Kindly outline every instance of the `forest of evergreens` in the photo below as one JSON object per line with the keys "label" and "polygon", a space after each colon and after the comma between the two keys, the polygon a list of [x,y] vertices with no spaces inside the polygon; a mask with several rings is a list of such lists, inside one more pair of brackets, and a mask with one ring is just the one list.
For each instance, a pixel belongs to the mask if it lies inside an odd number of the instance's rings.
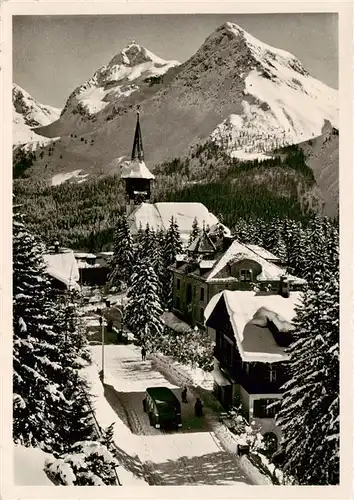
{"label": "forest of evergreens", "polygon": [[[306,164],[303,153],[295,146],[284,149],[273,158],[243,162],[228,156],[211,141],[201,146],[196,147],[187,159],[176,159],[155,167],[156,179],[153,188],[152,201],[194,201],[201,202],[227,225],[233,226],[239,218],[261,217],[266,220],[284,216],[297,220],[306,220],[318,206],[315,198],[310,198],[313,202],[313,208],[305,199],[305,194],[311,191],[315,183],[312,171]],[[90,179],[83,183],[67,182],[57,186],[49,186],[43,181],[35,181],[30,176],[14,179],[14,193],[26,212],[29,226],[34,233],[41,236],[48,243],[58,238],[62,244],[77,249],[92,251],[104,250],[111,246],[113,238],[113,231],[118,215],[124,208],[125,200],[123,184],[117,175]],[[22,171],[20,166],[16,172]]]}

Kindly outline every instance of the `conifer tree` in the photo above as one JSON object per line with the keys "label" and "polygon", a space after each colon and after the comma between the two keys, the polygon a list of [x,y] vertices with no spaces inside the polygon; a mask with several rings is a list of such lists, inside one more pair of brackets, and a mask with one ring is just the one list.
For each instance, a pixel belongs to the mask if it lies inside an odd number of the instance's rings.
{"label": "conifer tree", "polygon": [[111,270],[109,278],[112,285],[119,286],[122,282],[126,284],[132,272],[134,256],[134,251],[133,242],[128,223],[127,218],[125,214],[121,214],[118,219],[114,234],[113,249],[113,255],[111,265]]}
{"label": "conifer tree", "polygon": [[129,285],[127,294],[128,302],[125,312],[125,321],[129,328],[136,338],[150,350],[154,349],[154,344],[157,340],[163,331],[163,323],[161,317],[163,311],[161,305],[159,294],[160,287],[156,273],[151,263],[145,259],[140,259],[136,264]]}
{"label": "conifer tree", "polygon": [[307,289],[302,306],[298,308],[297,315],[294,323],[296,328],[295,341],[289,348],[290,357],[289,366],[290,380],[283,386],[283,396],[280,410],[277,416],[277,422],[282,431],[285,456],[285,471],[296,478],[299,484],[316,485],[338,484],[339,475],[339,285],[338,272],[326,281],[322,280],[320,275],[317,271],[314,281],[318,284],[316,291]]}
{"label": "conifer tree", "polygon": [[57,309],[49,281],[45,271],[45,266],[43,258],[44,248],[29,232],[24,225],[23,216],[16,212],[13,221],[13,389],[14,399],[13,422],[13,438],[16,443],[20,443],[26,446],[39,446],[50,451],[53,444],[53,416],[60,411],[61,391],[60,385],[56,382],[63,372],[63,368],[60,362],[60,349],[58,344],[54,327]]}
{"label": "conifer tree", "polygon": [[172,298],[173,276],[172,272],[169,270],[169,266],[175,263],[177,255],[182,253],[183,249],[182,243],[177,222],[172,217],[170,221],[170,225],[167,231],[165,236],[163,252],[163,256],[165,271],[165,276],[163,277],[164,303],[165,307],[172,308]]}
{"label": "conifer tree", "polygon": [[195,217],[193,221],[192,228],[192,230],[189,237],[189,241],[188,244],[190,245],[199,235],[201,231],[201,230],[198,223],[197,217]]}
{"label": "conifer tree", "polygon": [[68,486],[110,486],[117,485],[117,477],[115,469],[119,465],[112,453],[108,450],[106,446],[98,441],[83,441],[75,443],[70,452],[63,454],[55,460],[47,460],[45,468],[46,472],[57,481],[61,485]]}

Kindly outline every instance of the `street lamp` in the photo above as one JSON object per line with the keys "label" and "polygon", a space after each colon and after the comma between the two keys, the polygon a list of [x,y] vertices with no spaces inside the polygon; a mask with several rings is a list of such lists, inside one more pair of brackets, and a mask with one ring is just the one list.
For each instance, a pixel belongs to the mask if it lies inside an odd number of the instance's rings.
{"label": "street lamp", "polygon": [[99,322],[101,326],[101,334],[102,352],[102,372],[101,370],[102,378],[102,382],[104,382],[104,339],[104,317],[102,316],[99,317]]}

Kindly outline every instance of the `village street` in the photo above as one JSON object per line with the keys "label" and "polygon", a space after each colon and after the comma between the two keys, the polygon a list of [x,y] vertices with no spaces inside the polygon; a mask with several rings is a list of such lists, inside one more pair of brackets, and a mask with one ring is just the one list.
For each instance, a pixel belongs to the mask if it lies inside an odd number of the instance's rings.
{"label": "village street", "polygon": [[[105,366],[104,397],[121,422],[121,434],[116,429],[115,442],[120,448],[121,455],[135,454],[134,468],[140,462],[144,471],[144,479],[151,485],[215,485],[252,484],[251,479],[247,477],[241,468],[236,455],[225,450],[212,431],[209,419],[194,417],[194,399],[190,393],[188,404],[182,404],[182,429],[175,431],[161,431],[150,426],[147,414],[143,410],[144,391],[148,387],[164,386],[172,389],[180,397],[180,389],[169,380],[168,374],[162,374],[150,359],[141,362],[140,352],[136,347],[120,345],[105,345]],[[101,346],[91,346],[95,368],[98,372],[101,368]],[[125,466],[133,472],[132,461],[126,459]]]}

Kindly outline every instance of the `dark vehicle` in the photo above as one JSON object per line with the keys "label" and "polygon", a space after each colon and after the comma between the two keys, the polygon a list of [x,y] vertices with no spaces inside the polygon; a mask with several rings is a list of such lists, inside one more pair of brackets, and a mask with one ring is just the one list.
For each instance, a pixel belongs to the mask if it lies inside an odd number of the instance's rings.
{"label": "dark vehicle", "polygon": [[182,426],[181,419],[181,406],[179,401],[175,394],[169,389],[165,387],[146,388],[146,396],[143,402],[144,410],[148,413],[150,424],[156,428],[165,428],[172,427],[177,428]]}

